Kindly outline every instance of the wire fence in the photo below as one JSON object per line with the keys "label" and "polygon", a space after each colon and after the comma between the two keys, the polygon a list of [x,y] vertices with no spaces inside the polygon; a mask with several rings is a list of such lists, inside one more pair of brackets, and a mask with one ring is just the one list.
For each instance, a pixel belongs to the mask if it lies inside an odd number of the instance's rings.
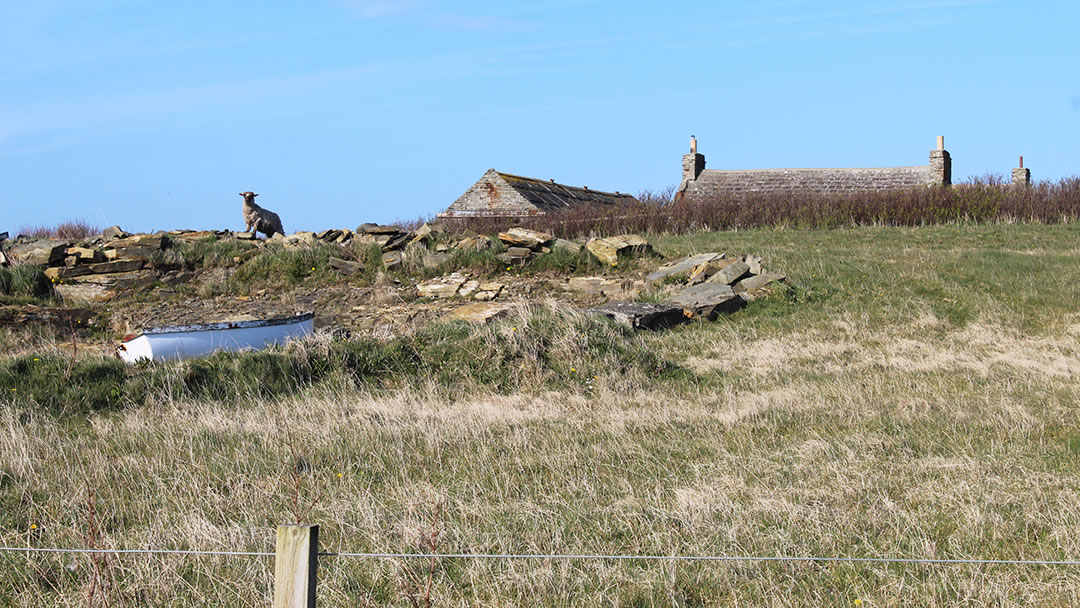
{"label": "wire fence", "polygon": [[[319,552],[318,557],[340,557],[378,559],[433,559],[536,560],[677,561],[736,562],[760,561],[765,562],[813,562],[858,563],[1005,565],[1032,566],[1080,566],[1080,560],[991,559],[959,558],[848,557],[838,556],[698,555],[598,554],[512,554],[490,553],[405,553],[355,552]],[[270,557],[275,556],[275,552],[177,550],[155,549],[111,549],[8,547],[0,547],[0,552],[100,554],[131,554]]]}

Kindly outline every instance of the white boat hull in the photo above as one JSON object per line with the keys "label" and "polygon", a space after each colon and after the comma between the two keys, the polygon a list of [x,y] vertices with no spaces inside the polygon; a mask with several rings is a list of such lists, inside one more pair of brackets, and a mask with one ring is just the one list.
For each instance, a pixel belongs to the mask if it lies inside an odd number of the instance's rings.
{"label": "white boat hull", "polygon": [[163,361],[204,356],[219,351],[260,350],[275,344],[284,344],[287,340],[305,337],[313,333],[313,315],[309,313],[291,319],[266,322],[245,322],[212,324],[150,330],[121,344],[116,351],[119,358],[128,363],[135,363],[142,360]]}

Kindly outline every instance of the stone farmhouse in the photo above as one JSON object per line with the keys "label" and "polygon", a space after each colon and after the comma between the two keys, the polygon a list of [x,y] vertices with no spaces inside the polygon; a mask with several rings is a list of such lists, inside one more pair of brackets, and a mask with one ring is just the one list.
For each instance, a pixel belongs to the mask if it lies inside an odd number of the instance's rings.
{"label": "stone farmhouse", "polygon": [[951,156],[944,148],[944,138],[940,135],[937,139],[937,149],[930,151],[928,165],[919,166],[864,168],[813,168],[726,170],[705,169],[705,157],[697,152],[697,140],[691,136],[690,153],[683,156],[682,180],[676,192],[676,197],[691,200],[707,198],[714,195],[761,193],[787,193],[806,192],[827,194],[869,190],[902,190],[920,187],[951,186]]}
{"label": "stone farmhouse", "polygon": [[588,186],[578,187],[563,185],[551,180],[543,180],[509,174],[489,169],[484,175],[442,213],[437,214],[441,218],[470,217],[514,217],[542,215],[580,205],[599,205],[610,206],[638,202],[632,195],[617,192],[613,193],[591,190]]}

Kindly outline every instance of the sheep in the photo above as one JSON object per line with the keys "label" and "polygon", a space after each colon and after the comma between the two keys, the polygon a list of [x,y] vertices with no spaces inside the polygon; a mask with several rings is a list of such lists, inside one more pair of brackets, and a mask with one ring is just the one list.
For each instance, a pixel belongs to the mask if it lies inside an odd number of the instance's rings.
{"label": "sheep", "polygon": [[279,215],[257,205],[254,200],[259,194],[248,191],[238,194],[244,198],[242,212],[246,227],[246,231],[256,233],[261,232],[269,238],[278,233],[285,235]]}

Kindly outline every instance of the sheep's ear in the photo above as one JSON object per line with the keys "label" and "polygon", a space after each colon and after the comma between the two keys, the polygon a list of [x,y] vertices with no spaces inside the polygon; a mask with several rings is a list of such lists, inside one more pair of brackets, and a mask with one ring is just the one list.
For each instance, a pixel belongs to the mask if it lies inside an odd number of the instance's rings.
{"label": "sheep's ear", "polygon": [[242,193],[238,193],[239,195],[243,197],[244,195],[244,193],[240,192]]}
{"label": "sheep's ear", "polygon": [[259,196],[259,194],[255,193],[253,193],[252,196],[255,197]]}

